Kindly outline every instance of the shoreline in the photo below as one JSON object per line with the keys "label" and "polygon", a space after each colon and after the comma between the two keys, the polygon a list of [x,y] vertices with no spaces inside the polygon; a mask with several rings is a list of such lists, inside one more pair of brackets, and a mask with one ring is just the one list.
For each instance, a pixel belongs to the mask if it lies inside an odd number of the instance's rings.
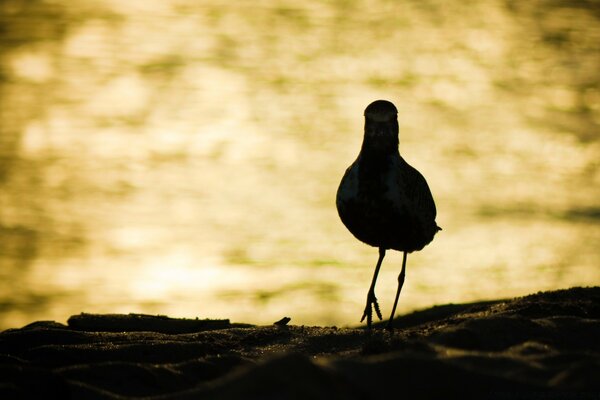
{"label": "shoreline", "polygon": [[297,326],[284,321],[268,326],[258,326],[221,320],[182,319],[137,314],[121,315],[82,314],[71,317],[66,325],[50,321],[37,321],[22,328],[0,331],[0,398],[127,399],[141,397],[152,399],[258,399],[265,398],[298,399],[388,399],[391,390],[410,394],[417,398],[438,398],[442,396],[471,394],[488,398],[558,398],[600,398],[600,286],[537,293],[514,299],[442,305],[396,317],[393,332],[384,331],[381,324],[374,324],[375,329]]}

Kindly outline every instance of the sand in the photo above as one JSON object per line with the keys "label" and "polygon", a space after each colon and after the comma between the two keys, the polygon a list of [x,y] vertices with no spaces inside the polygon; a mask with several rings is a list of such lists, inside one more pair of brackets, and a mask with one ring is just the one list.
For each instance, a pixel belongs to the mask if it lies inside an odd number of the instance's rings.
{"label": "sand", "polygon": [[260,399],[376,399],[405,398],[428,399],[465,397],[499,399],[600,399],[600,286],[539,293],[520,298],[476,303],[438,306],[397,318],[395,331],[387,332],[380,324],[374,329],[296,326],[286,320],[266,327],[232,323],[227,320],[189,320],[147,315],[102,315],[82,314],[71,317],[66,325],[50,321],[39,321],[19,329],[10,329],[0,333],[0,398],[63,399]]}

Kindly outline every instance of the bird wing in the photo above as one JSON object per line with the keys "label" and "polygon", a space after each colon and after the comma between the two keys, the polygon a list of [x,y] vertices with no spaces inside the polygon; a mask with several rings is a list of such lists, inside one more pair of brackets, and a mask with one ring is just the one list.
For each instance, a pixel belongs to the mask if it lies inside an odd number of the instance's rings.
{"label": "bird wing", "polygon": [[413,210],[421,217],[423,221],[434,221],[437,214],[435,203],[431,192],[426,180],[418,170],[411,166],[403,160],[406,168],[402,168],[402,185],[408,197],[411,201]]}

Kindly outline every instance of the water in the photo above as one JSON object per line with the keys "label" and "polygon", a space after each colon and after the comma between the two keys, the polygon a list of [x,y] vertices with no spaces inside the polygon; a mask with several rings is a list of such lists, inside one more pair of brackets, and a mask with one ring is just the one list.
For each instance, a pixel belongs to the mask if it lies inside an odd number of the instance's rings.
{"label": "water", "polygon": [[[139,312],[188,317],[230,318],[236,321],[267,324],[289,315],[295,324],[358,324],[378,252],[352,238],[338,219],[333,200],[340,177],[358,153],[362,137],[362,111],[373,99],[390,99],[399,108],[401,154],[427,177],[438,206],[438,223],[444,230],[421,252],[409,255],[407,279],[399,306],[400,313],[435,304],[517,296],[541,290],[600,284],[600,128],[600,27],[595,3],[516,2],[354,1],[263,2],[241,5],[223,1],[95,2],[2,1],[0,117],[0,328],[19,326],[40,319],[64,320],[80,312]],[[402,255],[389,252],[380,275],[377,293],[385,315],[391,307]]]}

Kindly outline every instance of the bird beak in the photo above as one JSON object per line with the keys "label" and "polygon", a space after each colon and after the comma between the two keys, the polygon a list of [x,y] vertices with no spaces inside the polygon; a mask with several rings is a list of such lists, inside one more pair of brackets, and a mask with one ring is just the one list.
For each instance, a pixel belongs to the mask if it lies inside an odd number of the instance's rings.
{"label": "bird beak", "polygon": [[386,122],[373,122],[371,125],[370,129],[367,130],[367,134],[372,137],[376,138],[377,137],[381,137],[386,136],[389,134],[389,130],[388,123]]}

